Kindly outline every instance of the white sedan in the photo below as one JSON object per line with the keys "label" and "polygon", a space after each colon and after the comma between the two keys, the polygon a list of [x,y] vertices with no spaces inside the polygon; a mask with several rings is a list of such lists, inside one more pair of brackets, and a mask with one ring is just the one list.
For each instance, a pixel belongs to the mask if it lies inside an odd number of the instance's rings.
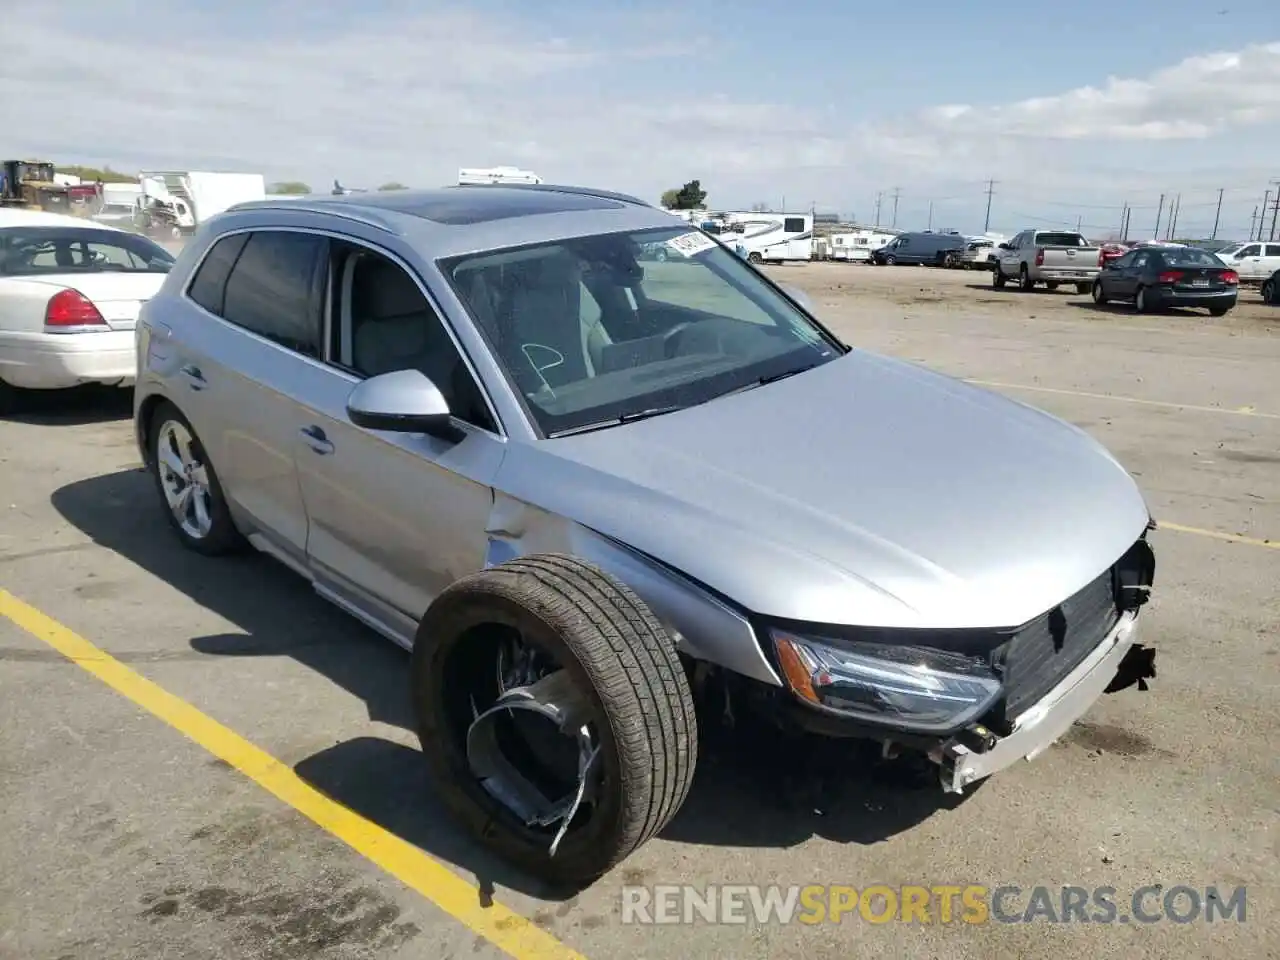
{"label": "white sedan", "polygon": [[141,305],[157,293],[175,258],[159,244],[137,234],[69,216],[22,210],[0,210],[0,413],[14,406],[23,390],[58,390],[92,382],[131,388],[137,375],[133,331]]}

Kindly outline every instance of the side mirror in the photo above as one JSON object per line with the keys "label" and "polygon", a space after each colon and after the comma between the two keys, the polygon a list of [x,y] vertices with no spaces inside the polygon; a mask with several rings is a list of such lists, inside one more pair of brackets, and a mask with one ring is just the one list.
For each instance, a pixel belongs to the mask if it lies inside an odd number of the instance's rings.
{"label": "side mirror", "polygon": [[998,243],[998,249],[1007,251],[1011,249],[1007,243]]}
{"label": "side mirror", "polygon": [[812,314],[814,312],[812,303],[806,294],[797,288],[787,284],[780,284],[779,287],[784,293],[804,310],[808,313]]}
{"label": "side mirror", "polygon": [[355,425],[367,429],[404,433],[422,433],[453,441],[461,440],[466,434],[454,422],[446,401],[438,387],[422,372],[410,369],[387,373],[364,380],[351,391],[346,403],[348,419]]}

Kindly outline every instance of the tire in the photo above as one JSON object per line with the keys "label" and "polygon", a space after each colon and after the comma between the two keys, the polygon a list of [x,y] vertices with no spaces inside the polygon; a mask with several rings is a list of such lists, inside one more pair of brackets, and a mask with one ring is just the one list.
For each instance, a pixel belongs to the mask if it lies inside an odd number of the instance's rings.
{"label": "tire", "polygon": [[1045,286],[1048,291],[1055,291],[1059,287],[1059,283],[1056,281],[1046,281]]}
{"label": "tire", "polygon": [[1006,284],[1006,278],[1002,271],[998,262],[994,264],[992,274],[992,282],[993,288],[998,290],[1004,288]]}
{"label": "tire", "polygon": [[1103,289],[1103,287],[1100,281],[1095,281],[1092,287],[1092,298],[1095,304],[1102,306],[1107,304],[1109,300]]}
{"label": "tire", "polygon": [[[152,416],[148,437],[148,464],[164,514],[185,548],[207,556],[219,556],[237,552],[245,547],[245,541],[236,528],[215,470],[197,435],[184,415],[171,403],[164,401],[158,405]],[[201,466],[206,480],[195,492],[196,497],[207,493],[207,532],[198,533],[191,529],[199,524],[185,524],[170,506],[171,472],[167,473],[162,458],[164,445],[180,438],[184,434],[189,440],[189,447],[193,460]]]}
{"label": "tire", "polygon": [[1020,268],[1019,277],[1019,287],[1023,292],[1028,292],[1034,290],[1035,282],[1031,277],[1027,267],[1024,263]]}
{"label": "tire", "polygon": [[1209,309],[1210,315],[1214,317],[1221,317],[1226,315],[1230,309],[1229,307],[1214,307]]}
{"label": "tire", "polygon": [[763,263],[763,258],[761,254],[757,252],[750,252],[747,258],[749,262],[758,265]]}
{"label": "tire", "polygon": [[[438,597],[422,620],[412,656],[412,693],[422,750],[435,775],[434,790],[453,815],[482,843],[498,855],[547,882],[580,885],[594,881],[659,832],[674,817],[689,793],[697,758],[697,726],[689,684],[672,640],[641,600],[628,587],[594,567],[568,555],[544,554],[510,561],[458,580]],[[588,692],[603,762],[602,797],[585,824],[569,831],[552,857],[548,833],[527,827],[491,795],[470,771],[464,739],[476,706],[459,705],[468,675],[489,683],[494,669],[483,656],[476,656],[485,630],[515,629],[568,671],[578,690]]]}
{"label": "tire", "polygon": [[660,263],[664,262],[668,259],[666,249],[661,247],[654,253],[654,259]]}
{"label": "tire", "polygon": [[1263,302],[1274,305],[1280,302],[1276,283],[1274,279],[1269,279],[1263,283],[1261,290],[1261,295]]}
{"label": "tire", "polygon": [[21,408],[22,393],[23,392],[0,379],[0,416],[8,416],[19,412]]}
{"label": "tire", "polygon": [[1145,314],[1150,312],[1150,306],[1147,301],[1145,288],[1139,284],[1135,292],[1134,299],[1134,308],[1136,313]]}
{"label": "tire", "polygon": [[1086,283],[1076,284],[1076,290],[1078,295],[1084,295],[1090,293],[1090,285]]}
{"label": "tire", "polygon": [[896,257],[892,255],[886,255],[884,261],[886,266],[896,266]]}

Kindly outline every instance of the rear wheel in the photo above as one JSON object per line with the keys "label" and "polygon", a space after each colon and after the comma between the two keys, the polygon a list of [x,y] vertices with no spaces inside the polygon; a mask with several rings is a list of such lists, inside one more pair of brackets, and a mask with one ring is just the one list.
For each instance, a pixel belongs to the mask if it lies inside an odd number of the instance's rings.
{"label": "rear wheel", "polygon": [[150,435],[150,468],[168,519],[184,546],[202,554],[213,556],[234,552],[245,544],[235,527],[221,486],[212,464],[189,422],[177,408],[166,401],[160,404],[152,417]]}
{"label": "rear wheel", "polygon": [[747,259],[750,262],[757,265],[763,263],[763,256],[758,252],[750,252]]}
{"label": "rear wheel", "polygon": [[1139,286],[1135,293],[1134,303],[1135,311],[1140,314],[1144,314],[1150,312],[1150,305],[1148,301],[1145,287]]}
{"label": "rear wheel", "polygon": [[0,379],[0,416],[5,416],[17,413],[20,407],[21,390]]}
{"label": "rear wheel", "polygon": [[597,879],[661,830],[679,810],[690,788],[696,763],[697,729],[691,692],[672,640],[640,599],[616,579],[573,557],[551,554],[515,559],[459,580],[438,597],[422,620],[412,658],[413,697],[422,749],[437,778],[433,788],[460,821],[496,853],[549,882],[580,884]]}
{"label": "rear wheel", "polygon": [[1221,317],[1227,314],[1227,312],[1232,308],[1228,307],[1213,307],[1209,309],[1209,313],[1215,317]]}
{"label": "rear wheel", "polygon": [[1034,289],[1035,284],[1025,263],[1020,267],[1019,280],[1019,285],[1021,290],[1026,291],[1030,291]]}
{"label": "rear wheel", "polygon": [[1261,295],[1264,302],[1273,305],[1280,303],[1280,290],[1274,278],[1264,281],[1261,290]]}

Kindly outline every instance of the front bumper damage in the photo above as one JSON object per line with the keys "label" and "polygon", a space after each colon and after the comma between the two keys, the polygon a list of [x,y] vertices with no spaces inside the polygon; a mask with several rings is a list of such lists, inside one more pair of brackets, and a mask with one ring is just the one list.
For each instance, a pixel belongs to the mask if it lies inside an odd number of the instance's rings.
{"label": "front bumper damage", "polygon": [[1137,613],[1129,612],[1122,616],[1101,644],[1044,697],[1013,720],[1011,732],[1001,737],[980,726],[970,728],[932,749],[929,756],[939,765],[942,788],[948,793],[961,793],[967,787],[1022,760],[1032,760],[1064,735],[1071,726],[1084,715],[1103,693],[1116,691],[1135,684],[1145,691],[1146,680],[1155,676],[1154,650],[1137,643]]}

